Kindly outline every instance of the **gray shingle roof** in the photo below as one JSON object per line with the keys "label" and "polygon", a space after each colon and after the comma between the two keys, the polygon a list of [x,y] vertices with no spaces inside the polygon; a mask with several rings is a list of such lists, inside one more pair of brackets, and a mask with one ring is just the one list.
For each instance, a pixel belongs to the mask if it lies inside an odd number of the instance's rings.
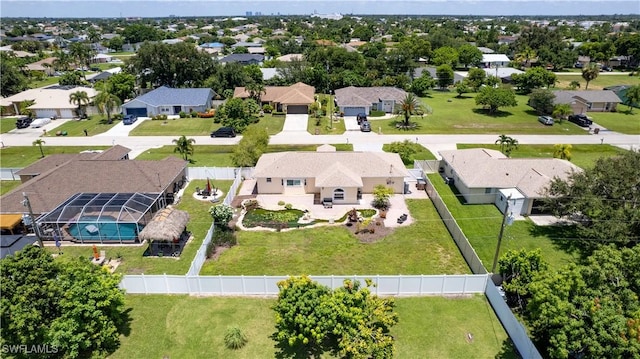
{"label": "gray shingle roof", "polygon": [[224,63],[233,62],[249,62],[253,61],[260,62],[264,61],[264,56],[259,54],[231,54],[221,59],[220,62]]}
{"label": "gray shingle roof", "polygon": [[614,91],[608,90],[595,90],[573,91],[566,91],[563,90],[559,91],[554,91],[555,97],[554,101],[556,104],[571,103],[575,98],[579,98],[592,103],[603,103],[607,102],[614,103],[622,103],[621,99],[616,94]]}
{"label": "gray shingle roof", "polygon": [[403,100],[407,94],[405,91],[394,87],[358,87],[350,86],[345,88],[337,89],[335,93],[336,104],[341,107],[354,107],[369,106],[374,103],[377,103],[381,100],[392,100],[399,102]]}
{"label": "gray shingle roof", "polygon": [[172,105],[197,106],[205,105],[214,95],[213,91],[209,88],[171,88],[164,86],[162,86],[134,99],[152,106]]}

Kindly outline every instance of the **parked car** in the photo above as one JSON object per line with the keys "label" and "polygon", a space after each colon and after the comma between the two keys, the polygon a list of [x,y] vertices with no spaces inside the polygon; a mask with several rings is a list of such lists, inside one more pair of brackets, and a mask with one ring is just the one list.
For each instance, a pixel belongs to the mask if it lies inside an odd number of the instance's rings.
{"label": "parked car", "polygon": [[569,121],[574,123],[582,127],[588,127],[592,125],[593,121],[583,114],[576,114],[568,116]]}
{"label": "parked car", "polygon": [[126,125],[130,125],[137,121],[137,117],[133,115],[125,115],[123,118],[123,124]]}
{"label": "parked car", "polygon": [[236,136],[235,130],[231,127],[222,127],[211,133],[211,137],[227,137],[231,138]]}
{"label": "parked car", "polygon": [[606,65],[603,65],[600,70],[602,71],[611,72],[612,70],[612,68]]}
{"label": "parked car", "polygon": [[51,123],[51,118],[38,118],[32,121],[30,126],[33,128],[39,128]]}
{"label": "parked car", "polygon": [[362,125],[360,124],[364,121],[367,121],[367,115],[364,113],[359,113],[356,118],[358,125]]}
{"label": "parked car", "polygon": [[369,122],[367,121],[362,121],[360,125],[360,130],[363,132],[371,132],[371,127]]}
{"label": "parked car", "polygon": [[31,124],[33,120],[32,118],[28,117],[22,117],[16,120],[16,127],[17,129],[21,129],[28,128]]}
{"label": "parked car", "polygon": [[546,125],[550,126],[554,124],[554,119],[548,116],[539,116],[538,119],[539,122],[545,125]]}
{"label": "parked car", "polygon": [[574,64],[574,66],[575,68],[579,68],[580,69],[584,67],[583,63],[578,62]]}

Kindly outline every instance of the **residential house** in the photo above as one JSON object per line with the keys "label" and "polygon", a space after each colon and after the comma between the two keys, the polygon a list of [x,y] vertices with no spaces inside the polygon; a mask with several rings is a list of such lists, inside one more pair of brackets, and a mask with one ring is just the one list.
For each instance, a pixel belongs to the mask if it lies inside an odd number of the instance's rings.
{"label": "residential house", "polygon": [[569,104],[575,114],[579,114],[589,112],[615,112],[618,104],[623,102],[614,91],[608,90],[595,90],[569,91],[561,90],[552,92],[555,94],[554,104]]}
{"label": "residential house", "polygon": [[242,65],[254,65],[252,64],[260,65],[264,60],[264,56],[260,54],[231,54],[219,60],[222,64],[236,62]]}
{"label": "residential house", "polygon": [[[34,104],[26,108],[33,110],[35,117],[42,118],[50,118],[55,116],[57,118],[71,118],[75,117],[75,111],[78,105],[70,103],[69,99],[71,94],[78,91],[85,91],[90,99],[99,93],[93,88],[77,86],[66,86],[54,85],[46,88],[42,88],[30,89],[3,99],[3,106],[12,106],[15,112],[19,114],[20,104],[25,101],[34,101]],[[97,112],[94,107],[87,107],[87,113],[89,114]]]}
{"label": "residential house", "polygon": [[511,83],[511,76],[514,74],[521,74],[525,72],[515,68],[507,67],[496,67],[494,68],[482,68],[485,72],[487,77],[490,76],[498,77],[502,83]]}
{"label": "residential house", "polygon": [[511,61],[506,54],[482,54],[481,66],[485,68],[508,67]]}
{"label": "residential house", "polygon": [[388,113],[392,113],[396,105],[400,103],[405,98],[407,94],[404,90],[393,87],[357,87],[352,86],[335,90],[335,103],[346,116],[355,116],[359,113],[364,113],[369,114],[372,110],[381,111]]}
{"label": "residential house", "polygon": [[287,62],[296,61],[300,61],[304,60],[304,55],[302,54],[286,54],[288,55],[283,55],[276,58],[278,61]]}
{"label": "residential house", "polygon": [[49,76],[52,76],[54,72],[53,64],[57,59],[54,57],[50,57],[28,64],[25,66],[27,70],[35,72],[41,72]]}
{"label": "residential house", "polygon": [[[421,77],[424,72],[428,72],[433,79],[438,79],[436,67],[419,67],[414,70],[414,78],[418,78]],[[464,72],[454,71],[454,76],[453,83],[456,83],[465,79],[468,74],[468,72]],[[425,63],[427,62],[425,58]]]}
{"label": "residential house", "polygon": [[535,214],[541,211],[541,201],[544,197],[544,191],[553,178],[567,179],[572,172],[581,171],[578,167],[565,160],[553,158],[508,158],[499,151],[481,148],[458,150],[440,151],[442,174],[450,179],[468,204],[485,204],[494,203],[504,212],[509,198],[509,210],[514,216]]}
{"label": "residential house", "polygon": [[[315,88],[300,82],[290,86],[266,86],[261,96],[262,105],[269,104],[273,107],[275,111],[284,112],[288,114],[308,114],[310,105],[315,101]],[[234,97],[246,99],[250,97],[249,91],[244,87],[236,87],[234,91]]]}
{"label": "residential house", "polygon": [[162,86],[136,98],[121,106],[125,115],[133,115],[139,117],[149,117],[160,114],[169,115],[177,115],[181,112],[189,113],[193,111],[198,112],[204,112],[212,107],[212,101],[216,94],[211,88],[171,88]]}
{"label": "residential house", "polygon": [[91,62],[94,63],[104,63],[111,62],[113,58],[112,56],[103,53],[99,53],[97,54],[91,58]]}
{"label": "residential house", "polygon": [[402,194],[404,190],[404,180],[409,174],[398,154],[382,152],[339,152],[326,150],[314,152],[283,152],[262,154],[256,165],[254,172],[258,194],[290,195],[295,194],[313,194],[319,199],[329,199],[335,204],[358,204],[363,193],[373,193],[374,188],[378,185],[383,185],[393,189],[394,193]]}
{"label": "residential house", "polygon": [[[619,97],[623,104],[627,104],[628,106],[628,99],[626,95],[627,91],[632,87],[629,85],[615,85],[613,86],[609,86],[602,89],[605,90],[610,90],[612,91]],[[631,105],[634,107],[640,107],[640,103],[635,103]]]}

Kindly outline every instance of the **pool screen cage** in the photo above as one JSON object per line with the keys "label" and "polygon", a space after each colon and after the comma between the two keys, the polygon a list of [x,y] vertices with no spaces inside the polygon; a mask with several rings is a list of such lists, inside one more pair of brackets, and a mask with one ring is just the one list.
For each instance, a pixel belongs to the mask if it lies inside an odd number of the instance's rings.
{"label": "pool screen cage", "polygon": [[42,215],[36,219],[36,228],[44,240],[55,240],[54,235],[63,240],[68,240],[83,243],[113,243],[136,242],[138,238],[138,234],[151,219],[155,213],[166,206],[165,198],[162,193],[77,193],[50,212]]}

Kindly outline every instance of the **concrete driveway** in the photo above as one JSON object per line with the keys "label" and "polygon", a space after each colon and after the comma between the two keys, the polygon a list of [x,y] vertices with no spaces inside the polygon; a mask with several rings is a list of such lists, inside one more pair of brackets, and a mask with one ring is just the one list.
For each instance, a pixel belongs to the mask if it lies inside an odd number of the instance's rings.
{"label": "concrete driveway", "polygon": [[146,120],[150,120],[150,117],[139,117],[134,123],[130,125],[126,125],[121,121],[120,121],[110,129],[103,133],[96,135],[97,136],[109,137],[128,136],[130,131],[132,130]]}
{"label": "concrete driveway", "polygon": [[307,132],[308,114],[287,114],[285,118],[285,122],[284,124],[283,131],[290,132]]}

